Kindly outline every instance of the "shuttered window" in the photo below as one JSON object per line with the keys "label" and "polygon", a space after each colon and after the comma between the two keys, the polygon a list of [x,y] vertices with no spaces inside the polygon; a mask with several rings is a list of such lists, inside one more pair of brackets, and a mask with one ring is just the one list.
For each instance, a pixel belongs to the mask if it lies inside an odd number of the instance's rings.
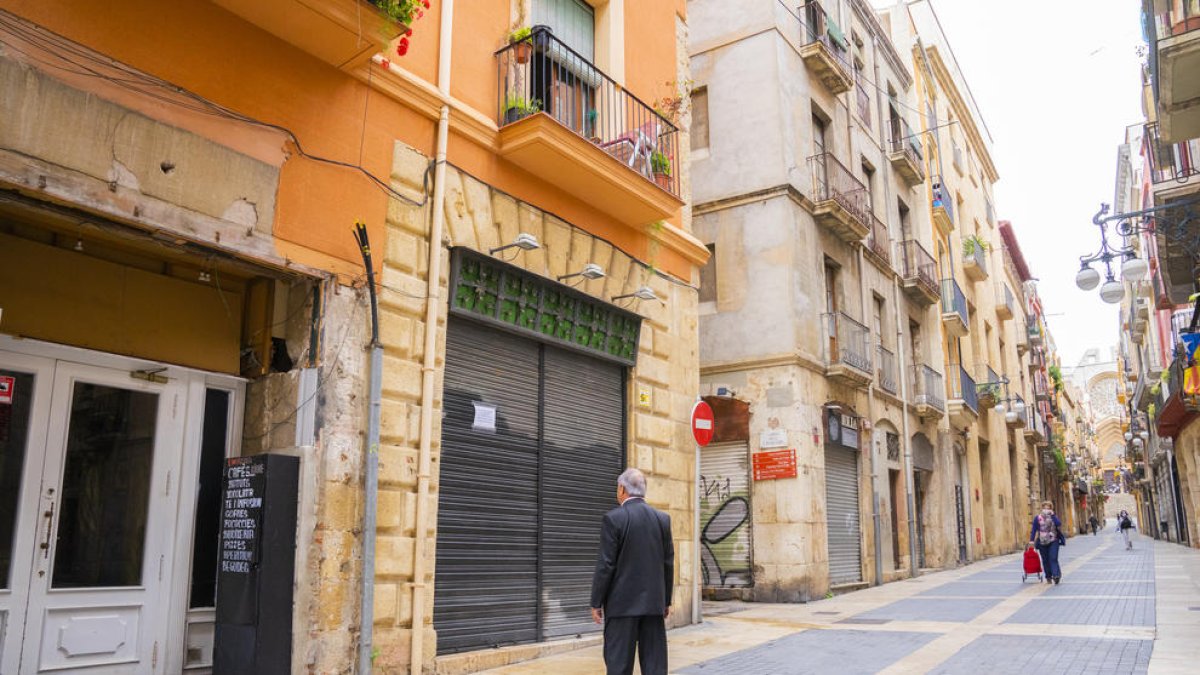
{"label": "shuttered window", "polygon": [[440,464],[434,623],[437,629],[439,654],[570,636],[598,630],[589,613],[590,586],[603,513],[615,506],[615,481],[624,466],[624,371],[622,366],[452,317],[447,333],[442,454]]}
{"label": "shuttered window", "polygon": [[555,37],[565,43],[573,50],[590,62],[595,62],[595,24],[593,8],[581,0],[533,0],[532,13],[534,25],[544,25],[550,27]]}

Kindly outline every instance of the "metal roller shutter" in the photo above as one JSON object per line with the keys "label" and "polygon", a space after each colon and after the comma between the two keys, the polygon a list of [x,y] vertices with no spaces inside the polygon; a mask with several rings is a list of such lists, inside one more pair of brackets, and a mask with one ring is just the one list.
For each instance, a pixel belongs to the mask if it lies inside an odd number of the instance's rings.
{"label": "metal roller shutter", "polygon": [[[438,635],[438,651],[442,653],[536,640],[537,632],[539,379],[539,344],[452,318],[447,332],[446,363],[444,379],[444,411],[440,468],[434,620]],[[495,406],[495,431],[475,429],[476,403]]]}
{"label": "metal roller shutter", "polygon": [[541,604],[542,640],[598,631],[601,627],[593,623],[590,614],[590,590],[603,514],[616,505],[616,480],[624,466],[623,440],[624,374],[622,367],[556,348],[544,347],[544,391],[542,465],[542,487]]}
{"label": "metal roller shutter", "polygon": [[745,442],[707,445],[701,452],[700,523],[702,543],[701,556],[704,587],[709,588],[747,587],[752,585],[749,471],[748,460],[749,449]]}
{"label": "metal roller shutter", "polygon": [[830,584],[835,585],[862,581],[860,544],[861,536],[859,502],[858,457],[857,451],[826,446],[825,455],[826,499]]}
{"label": "metal roller shutter", "polygon": [[[442,457],[440,464],[434,623],[438,632],[439,654],[567,636],[600,630],[590,618],[589,598],[602,514],[615,506],[616,479],[624,465],[624,368],[620,365],[549,346],[452,316],[447,334]],[[474,429],[477,402],[495,407],[495,431]]]}

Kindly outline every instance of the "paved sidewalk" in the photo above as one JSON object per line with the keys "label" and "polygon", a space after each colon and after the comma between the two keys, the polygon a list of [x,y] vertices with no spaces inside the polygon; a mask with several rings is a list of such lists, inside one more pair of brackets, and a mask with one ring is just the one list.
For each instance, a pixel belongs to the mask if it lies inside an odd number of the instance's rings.
{"label": "paved sidewalk", "polygon": [[[1075,536],[1062,551],[1063,581],[1057,586],[1021,580],[1020,556],[1015,554],[808,604],[749,604],[670,633],[671,672],[683,675],[789,675],[803,673],[964,673],[1197,673],[1200,668],[1200,551],[1135,535],[1134,550],[1127,551],[1111,526],[1098,536]],[[485,672],[491,675],[580,675],[604,672],[600,648],[592,647]]]}

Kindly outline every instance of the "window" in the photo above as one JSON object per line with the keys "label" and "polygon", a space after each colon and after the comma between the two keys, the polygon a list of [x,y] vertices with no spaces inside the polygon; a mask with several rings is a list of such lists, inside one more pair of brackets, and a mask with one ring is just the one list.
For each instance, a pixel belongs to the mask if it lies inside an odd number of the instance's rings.
{"label": "window", "polygon": [[715,302],[717,299],[717,262],[716,243],[706,245],[709,252],[709,258],[705,265],[700,269],[700,285],[698,298],[700,302]]}
{"label": "window", "polygon": [[709,116],[707,88],[698,88],[691,93],[691,150],[709,148]]}
{"label": "window", "polygon": [[923,350],[921,342],[921,331],[920,324],[910,319],[909,326],[909,362],[915,366],[923,363]]}
{"label": "window", "polygon": [[581,0],[532,0],[532,26],[543,25],[550,27],[555,37],[589,61],[595,62],[595,20],[593,8]]}
{"label": "window", "polygon": [[909,217],[910,210],[902,199],[897,199],[898,213],[900,226],[901,240],[911,239],[909,230],[910,226]]}
{"label": "window", "polygon": [[885,300],[879,295],[873,295],[874,321],[874,327],[876,335],[876,342],[881,346],[885,344],[885,326],[884,322],[885,318]]}
{"label": "window", "polygon": [[812,119],[813,125],[813,144],[814,154],[821,154],[826,152],[826,124],[824,120],[818,116],[814,114]]}
{"label": "window", "polygon": [[868,207],[873,206],[874,186],[874,182],[875,171],[872,165],[867,162],[864,157],[861,164],[863,177],[863,183],[866,188],[868,199]]}
{"label": "window", "polygon": [[825,263],[825,277],[826,311],[830,313],[838,312],[837,291],[836,283],[838,269],[835,263],[827,259]]}

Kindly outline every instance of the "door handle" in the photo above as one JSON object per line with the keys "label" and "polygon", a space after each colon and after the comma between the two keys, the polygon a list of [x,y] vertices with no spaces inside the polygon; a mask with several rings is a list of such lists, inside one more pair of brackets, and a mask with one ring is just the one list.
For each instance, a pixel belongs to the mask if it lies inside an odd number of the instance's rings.
{"label": "door handle", "polygon": [[39,545],[43,552],[44,559],[48,559],[48,557],[53,526],[53,519],[55,506],[55,502],[51,501],[49,509],[45,511],[43,515],[46,519],[46,523],[45,536],[43,540]]}

